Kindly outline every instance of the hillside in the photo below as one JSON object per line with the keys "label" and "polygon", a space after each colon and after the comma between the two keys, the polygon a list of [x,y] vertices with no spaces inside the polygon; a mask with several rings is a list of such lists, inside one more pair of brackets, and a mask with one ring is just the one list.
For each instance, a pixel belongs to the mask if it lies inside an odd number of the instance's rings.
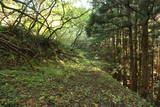
{"label": "hillside", "polygon": [[44,62],[38,65],[34,63],[34,67],[39,70],[37,72],[33,71],[26,66],[17,68],[13,70],[0,70],[0,103],[1,107],[20,107],[24,106],[29,107],[83,107],[150,107],[150,104],[128,89],[124,87],[118,82],[110,76],[107,72],[101,71],[101,67],[105,65],[101,62],[95,60],[91,60],[83,58],[84,59],[77,59],[78,61],[77,63],[69,61],[70,62],[65,62],[61,61],[57,62],[49,61],[44,60]]}
{"label": "hillside", "polygon": [[0,0],[0,83],[0,107],[152,107],[159,107],[160,103],[160,19],[160,0],[88,0]]}

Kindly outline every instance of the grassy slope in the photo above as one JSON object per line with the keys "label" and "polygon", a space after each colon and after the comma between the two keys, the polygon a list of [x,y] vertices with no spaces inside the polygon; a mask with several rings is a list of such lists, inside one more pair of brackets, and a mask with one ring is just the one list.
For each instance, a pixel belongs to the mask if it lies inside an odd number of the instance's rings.
{"label": "grassy slope", "polygon": [[37,66],[36,67],[45,73],[32,71],[27,67],[21,67],[16,70],[6,70],[0,71],[0,72],[6,75],[0,75],[0,107],[23,107],[25,104],[25,107],[72,107],[70,106],[77,107],[149,107],[149,104],[144,100],[134,93],[120,85],[120,84],[109,75],[101,70],[101,62],[88,60],[89,59],[84,59],[77,63],[70,62],[64,63],[63,61],[59,61],[59,63],[44,61],[47,62]]}

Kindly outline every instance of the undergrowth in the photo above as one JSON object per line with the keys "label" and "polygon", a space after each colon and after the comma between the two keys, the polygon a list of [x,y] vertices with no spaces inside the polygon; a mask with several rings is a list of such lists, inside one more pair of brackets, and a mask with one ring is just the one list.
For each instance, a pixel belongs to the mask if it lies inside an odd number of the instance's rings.
{"label": "undergrowth", "polygon": [[1,70],[0,73],[4,75],[0,75],[0,103],[1,107],[20,107],[25,106],[29,107],[32,106],[37,107],[52,106],[63,107],[78,106],[85,107],[92,106],[90,107],[106,106],[110,107],[114,106],[125,107],[148,107],[151,105],[142,99],[136,94],[127,89],[122,86],[114,79],[107,73],[101,70],[101,68],[106,65],[102,62],[96,60],[92,60],[84,58],[80,58],[82,59],[77,59],[77,63],[69,61],[65,62],[61,60],[57,61],[49,60],[45,60],[40,64],[35,63],[33,64],[36,69],[38,69],[36,72],[26,66],[21,66],[14,70]]}
{"label": "undergrowth", "polygon": [[44,36],[40,35],[35,35],[31,32],[28,32],[24,27],[20,26],[16,27],[10,26],[0,26],[0,65],[0,69],[12,68],[15,67],[24,65],[28,64],[31,65],[33,64],[29,62],[33,62],[35,60],[41,62],[45,59],[57,60],[62,59],[66,59],[74,56],[71,51],[70,52],[67,48],[57,41],[53,39],[50,39]]}

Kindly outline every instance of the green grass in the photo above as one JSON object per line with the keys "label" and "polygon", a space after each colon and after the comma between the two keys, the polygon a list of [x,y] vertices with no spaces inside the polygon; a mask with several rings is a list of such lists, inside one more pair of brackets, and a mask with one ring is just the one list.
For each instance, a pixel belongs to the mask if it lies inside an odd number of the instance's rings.
{"label": "green grass", "polygon": [[[34,64],[34,67],[39,70],[33,71],[26,66],[20,67],[15,70],[4,70],[0,71],[0,73],[6,75],[0,75],[0,107],[34,107],[54,106],[67,107],[74,106],[78,105],[82,107],[86,107],[90,106],[92,107],[96,107],[104,105],[110,107],[111,105],[127,107],[150,107],[149,103],[142,99],[136,94],[127,89],[122,86],[114,79],[107,73],[101,70],[101,67],[105,65],[105,63],[95,60],[91,60],[83,58],[84,59],[77,59],[80,63],[58,61],[60,62],[47,61],[43,61],[46,63],[41,63],[40,65]],[[38,72],[42,70],[44,72]]]}

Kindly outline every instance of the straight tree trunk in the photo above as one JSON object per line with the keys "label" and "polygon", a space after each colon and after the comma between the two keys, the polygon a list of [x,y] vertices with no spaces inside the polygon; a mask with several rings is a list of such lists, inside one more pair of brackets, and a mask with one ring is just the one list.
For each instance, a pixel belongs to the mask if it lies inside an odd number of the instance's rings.
{"label": "straight tree trunk", "polygon": [[123,48],[122,54],[123,58],[122,56],[123,63],[122,61],[123,65],[123,70],[124,68],[123,74],[124,78],[123,79],[123,85],[127,87],[127,69],[126,71],[127,67],[126,69],[127,63],[127,59],[126,58],[127,56],[126,51],[127,53],[126,46],[126,37],[124,32],[126,31],[124,30],[123,29],[122,40],[122,50]]}
{"label": "straight tree trunk", "polygon": [[134,60],[134,51],[133,36],[132,25],[131,16],[131,12],[129,8],[128,10],[128,19],[129,27],[128,25],[129,33],[129,44],[130,56],[129,61],[130,59],[130,67],[131,81],[131,89],[136,92],[137,90],[137,86],[135,74],[135,67],[134,63],[135,65]]}
{"label": "straight tree trunk", "polygon": [[138,69],[137,60],[138,62],[137,55],[137,47],[138,49],[137,45],[138,47],[137,40],[137,24],[136,26],[137,22],[137,15],[135,16],[136,18],[134,29],[134,33],[135,31],[134,36],[134,71],[132,75],[133,87],[132,87],[135,92],[137,92],[137,87],[138,83],[137,85],[138,79]]}
{"label": "straight tree trunk", "polygon": [[133,38],[132,31],[132,27],[129,27],[129,41],[130,55],[130,70],[132,79],[131,82],[132,83],[132,87],[131,87],[133,91],[136,91],[137,89],[138,88],[134,86],[136,86],[135,83],[136,85],[135,80],[136,82],[135,78],[136,80],[135,75],[135,71],[134,67],[135,69],[134,60],[134,55],[133,51],[134,53],[133,46]]}
{"label": "straight tree trunk", "polygon": [[149,57],[148,52],[148,21],[142,25],[142,46],[141,44],[142,50],[142,91],[141,89],[142,94],[141,92],[142,97],[146,98],[149,91],[149,90],[148,87],[149,89],[149,84],[150,76],[148,64],[149,64],[148,61],[149,58],[147,57]]}

